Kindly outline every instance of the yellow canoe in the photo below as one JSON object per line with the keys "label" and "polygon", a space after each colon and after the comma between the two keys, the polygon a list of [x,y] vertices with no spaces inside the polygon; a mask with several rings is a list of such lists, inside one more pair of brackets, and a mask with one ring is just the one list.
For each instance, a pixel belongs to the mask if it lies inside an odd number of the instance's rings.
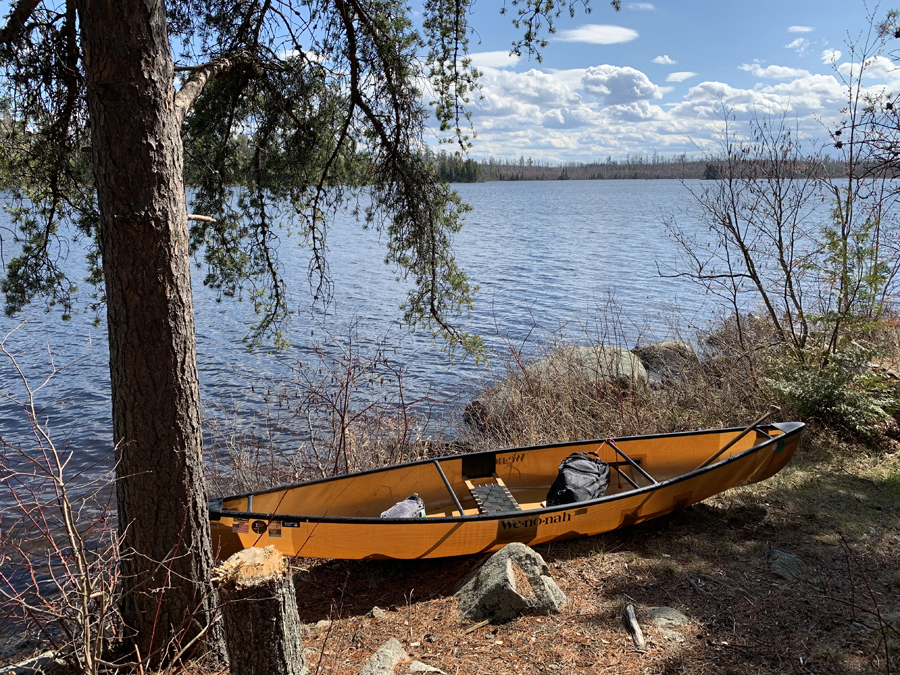
{"label": "yellow canoe", "polygon": [[[598,534],[654,518],[701,501],[730,488],[767,479],[784,467],[796,450],[804,424],[791,422],[759,426],[741,437],[712,463],[698,468],[742,433],[739,428],[598,440],[498,450],[421,461],[262,491],[209,500],[213,544],[221,558],[246,547],[273,545],[287,555],[324,558],[365,559],[409,559],[445,557],[490,552],[516,541],[530,545]],[[574,452],[596,452],[611,466],[609,490],[603,498],[561,506],[545,506],[546,495],[562,459]],[[425,502],[425,518],[381,519],[380,513],[415,493]],[[481,498],[490,491],[506,499],[499,506]]]}

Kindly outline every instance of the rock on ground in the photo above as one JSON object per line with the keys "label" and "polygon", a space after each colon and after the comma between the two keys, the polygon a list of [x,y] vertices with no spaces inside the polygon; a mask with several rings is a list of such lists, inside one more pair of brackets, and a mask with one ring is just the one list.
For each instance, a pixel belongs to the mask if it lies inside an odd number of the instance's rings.
{"label": "rock on ground", "polygon": [[676,628],[688,624],[690,620],[687,616],[679,611],[669,607],[648,607],[646,612],[652,622],[666,639],[679,642],[684,642],[684,637]]}
{"label": "rock on ground", "polygon": [[775,574],[789,581],[801,580],[805,580],[811,575],[811,569],[805,562],[796,555],[775,547],[770,547],[767,551],[766,557],[770,570]]}
{"label": "rock on ground", "polygon": [[569,600],[549,575],[549,567],[540,555],[523,544],[515,542],[508,545],[496,553],[469,577],[456,594],[462,618],[472,621],[489,620],[495,622],[503,622],[515,619],[524,614],[543,614],[558,613]]}
{"label": "rock on ground", "polygon": [[681,341],[664,341],[636,347],[632,351],[640,360],[647,372],[649,381],[659,383],[682,379],[684,371],[692,365],[698,362],[697,354],[689,343]]}
{"label": "rock on ground", "polygon": [[378,649],[367,661],[359,671],[359,675],[409,675],[415,673],[439,673],[443,675],[443,671],[419,661],[411,660],[399,641],[395,638],[391,638]]}
{"label": "rock on ground", "polygon": [[54,652],[48,651],[18,663],[0,668],[0,675],[62,675],[75,672],[65,662],[57,658]]}

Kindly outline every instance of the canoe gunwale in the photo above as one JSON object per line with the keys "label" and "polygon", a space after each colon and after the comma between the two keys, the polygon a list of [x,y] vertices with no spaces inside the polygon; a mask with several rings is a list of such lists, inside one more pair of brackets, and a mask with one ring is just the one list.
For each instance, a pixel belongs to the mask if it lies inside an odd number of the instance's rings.
{"label": "canoe gunwale", "polygon": [[[785,422],[765,425],[756,428],[765,433],[766,428],[775,428],[783,432],[730,457],[660,482],[578,503],[499,513],[444,516],[430,516],[426,518],[401,519],[372,516],[343,516],[278,514],[249,511],[232,511],[221,508],[225,499],[236,499],[288,490],[295,487],[344,479],[349,477],[386,471],[402,466],[436,463],[445,460],[458,459],[464,455],[453,455],[416,461],[401,465],[393,465],[376,469],[297,483],[269,489],[209,499],[210,520],[217,521],[223,517],[237,519],[276,520],[294,523],[352,523],[367,524],[373,523],[390,524],[419,525],[490,521],[516,517],[544,515],[616,501],[659,490],[706,473],[717,471],[722,467],[765,449],[770,446],[798,435],[806,425],[800,422]],[[510,452],[525,452],[569,446],[602,443],[604,438],[582,441],[500,449],[470,454],[487,456]],[[720,429],[615,438],[616,443],[634,440],[689,436],[728,432],[741,432],[741,428]]]}

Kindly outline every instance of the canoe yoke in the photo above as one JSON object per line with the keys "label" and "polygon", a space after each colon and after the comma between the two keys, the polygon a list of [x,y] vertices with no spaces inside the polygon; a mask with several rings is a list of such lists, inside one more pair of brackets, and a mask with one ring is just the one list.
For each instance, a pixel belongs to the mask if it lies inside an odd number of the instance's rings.
{"label": "canoe yoke", "polygon": [[496,514],[522,510],[520,506],[500,477],[495,473],[490,478],[465,479],[465,482],[477,505],[480,513],[485,514]]}
{"label": "canoe yoke", "polygon": [[483,454],[479,453],[462,457],[462,476],[481,514],[496,514],[522,510],[520,506],[503,481],[496,473],[496,453]]}

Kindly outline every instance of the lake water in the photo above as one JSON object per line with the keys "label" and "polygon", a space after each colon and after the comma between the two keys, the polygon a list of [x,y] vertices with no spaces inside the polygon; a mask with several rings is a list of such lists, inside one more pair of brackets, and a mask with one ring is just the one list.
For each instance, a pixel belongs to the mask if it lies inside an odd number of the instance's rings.
{"label": "lake water", "polygon": [[[430,410],[435,428],[458,413],[477,390],[500,375],[506,345],[537,344],[563,337],[577,342],[604,337],[611,325],[603,320],[612,297],[622,313],[614,331],[624,346],[671,337],[673,317],[685,328],[709,315],[702,292],[687,282],[660,276],[658,269],[677,266],[678,254],[663,225],[663,217],[690,208],[690,195],[678,181],[603,181],[506,182],[456,186],[473,209],[455,243],[457,260],[480,290],[466,329],[483,335],[489,350],[488,367],[458,358],[451,361],[426,330],[410,335],[400,324],[405,290],[384,262],[384,249],[377,232],[364,229],[349,216],[338,219],[328,234],[328,254],[334,286],[334,301],[326,308],[312,307],[306,275],[309,253],[286,238],[280,252],[298,312],[287,332],[292,346],[276,354],[264,348],[249,354],[242,339],[254,318],[251,303],[227,299],[218,303],[214,294],[202,286],[203,269],[196,269],[194,286],[200,380],[204,405],[214,418],[245,419],[252,428],[255,414],[267,405],[265,394],[271,383],[286,378],[295,364],[317,365],[311,345],[334,340],[345,345],[350,334],[363,355],[371,354],[378,344],[389,345],[388,355],[395,367],[402,368],[406,399],[422,399],[419,408]],[[0,317],[0,335],[7,335],[6,347],[16,353],[34,388],[55,368],[59,369],[35,399],[58,444],[76,452],[72,468],[87,469],[95,464],[106,465],[111,455],[111,434],[108,353],[105,325],[92,326],[93,314],[83,313],[64,323],[56,310],[46,313],[38,306],[14,318]],[[29,426],[20,406],[8,398],[0,400],[0,436],[14,443],[28,436]],[[23,390],[9,361],[0,359],[0,393],[22,398]],[[0,213],[0,231],[7,224]]]}

